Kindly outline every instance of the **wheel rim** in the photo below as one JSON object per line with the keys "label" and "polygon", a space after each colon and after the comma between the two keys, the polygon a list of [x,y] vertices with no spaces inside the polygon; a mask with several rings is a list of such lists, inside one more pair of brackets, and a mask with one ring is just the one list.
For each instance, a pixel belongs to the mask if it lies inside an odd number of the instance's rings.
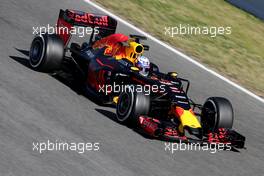
{"label": "wheel rim", "polygon": [[203,116],[202,120],[202,124],[203,126],[206,130],[211,130],[212,132],[215,128],[217,124],[217,115],[216,108],[215,104],[211,101],[210,100],[204,104],[202,116]]}
{"label": "wheel rim", "polygon": [[131,104],[130,98],[128,94],[125,94],[121,96],[119,102],[121,103],[118,103],[118,111],[121,116],[125,116],[128,112],[130,108]]}
{"label": "wheel rim", "polygon": [[42,50],[41,45],[39,41],[35,42],[34,46],[32,48],[31,58],[33,63],[37,63],[39,60],[41,56]]}
{"label": "wheel rim", "polygon": [[42,36],[37,37],[39,38],[35,38],[31,46],[30,51],[30,62],[31,66],[35,68],[36,67],[37,67],[41,64],[44,54],[44,40]]}

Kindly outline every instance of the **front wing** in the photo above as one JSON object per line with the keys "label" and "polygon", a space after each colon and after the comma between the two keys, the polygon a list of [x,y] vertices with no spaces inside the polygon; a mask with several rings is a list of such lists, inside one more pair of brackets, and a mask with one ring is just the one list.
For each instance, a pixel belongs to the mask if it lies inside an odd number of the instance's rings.
{"label": "front wing", "polygon": [[198,143],[219,144],[228,144],[233,148],[235,148],[240,149],[245,148],[245,137],[234,130],[221,128],[214,132],[208,132],[201,137],[200,139],[194,138],[180,134],[176,127],[170,124],[167,124],[163,123],[159,120],[144,116],[140,116],[139,119],[139,124],[143,131],[150,136],[164,140],[170,142],[176,142],[174,141],[180,142],[178,141],[189,143],[200,142]]}

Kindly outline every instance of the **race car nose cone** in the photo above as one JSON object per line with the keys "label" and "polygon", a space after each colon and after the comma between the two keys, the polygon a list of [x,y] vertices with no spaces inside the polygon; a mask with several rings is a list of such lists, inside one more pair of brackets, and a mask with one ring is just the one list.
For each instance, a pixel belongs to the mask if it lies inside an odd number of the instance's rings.
{"label": "race car nose cone", "polygon": [[202,137],[202,128],[193,128],[189,126],[186,126],[184,127],[185,131],[185,135],[186,137],[194,139],[194,138],[201,139]]}

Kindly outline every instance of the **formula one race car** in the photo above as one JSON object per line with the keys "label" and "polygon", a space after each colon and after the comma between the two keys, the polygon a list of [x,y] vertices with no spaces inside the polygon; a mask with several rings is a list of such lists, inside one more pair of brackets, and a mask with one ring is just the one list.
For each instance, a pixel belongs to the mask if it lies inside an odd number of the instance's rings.
{"label": "formula one race car", "polygon": [[[59,70],[64,70],[72,72],[77,80],[84,86],[86,94],[95,96],[97,100],[106,104],[115,104],[117,119],[120,122],[140,127],[144,132],[153,137],[170,141],[173,140],[179,140],[189,142],[228,143],[235,148],[244,148],[245,137],[241,135],[232,129],[233,123],[233,111],[231,103],[227,99],[220,97],[212,97],[207,99],[203,105],[194,103],[187,95],[190,84],[188,80],[178,77],[176,72],[163,73],[159,71],[158,66],[151,62],[147,76],[140,74],[141,70],[137,67],[135,63],[138,57],[142,55],[144,51],[149,49],[149,47],[140,43],[147,38],[137,35],[130,35],[130,38],[122,34],[116,34],[117,21],[109,16],[88,13],[72,10],[60,10],[57,26],[57,33],[53,34],[43,34],[35,36],[32,42],[30,50],[30,58],[29,62],[32,68],[38,71],[49,72],[55,72]],[[89,42],[85,42],[81,45],[72,42],[69,48],[68,46],[71,36],[70,32],[66,33],[60,31],[67,29],[69,32],[75,26],[80,26],[91,27],[93,30]]]}

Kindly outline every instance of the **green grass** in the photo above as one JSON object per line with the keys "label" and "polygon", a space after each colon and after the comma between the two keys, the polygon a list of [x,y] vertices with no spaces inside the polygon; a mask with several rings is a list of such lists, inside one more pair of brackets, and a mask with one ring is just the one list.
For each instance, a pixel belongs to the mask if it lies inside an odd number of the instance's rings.
{"label": "green grass", "polygon": [[[236,82],[262,96],[264,95],[264,22],[233,6],[223,0],[136,0],[95,0],[102,5],[118,14],[140,28],[158,38],[169,43],[182,51],[188,55],[192,56],[197,60],[205,64]],[[219,35],[213,38],[208,35],[176,35],[173,37],[164,34],[164,28],[170,26],[179,26],[179,24],[195,26],[228,26],[232,27],[232,34],[228,35]]]}

